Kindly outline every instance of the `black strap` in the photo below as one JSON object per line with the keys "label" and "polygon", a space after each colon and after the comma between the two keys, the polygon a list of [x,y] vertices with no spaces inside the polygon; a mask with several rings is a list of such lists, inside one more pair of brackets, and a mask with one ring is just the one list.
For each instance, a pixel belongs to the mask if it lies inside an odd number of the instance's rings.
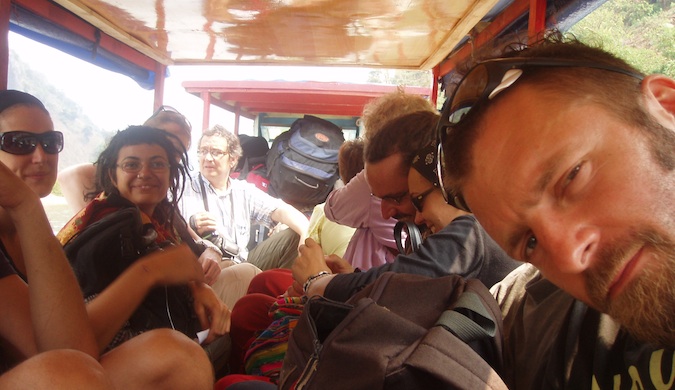
{"label": "black strap", "polygon": [[[223,244],[225,247],[221,246],[220,248],[223,254],[238,254],[237,238],[235,233],[234,242],[223,236]],[[201,190],[201,195],[203,200],[205,211],[209,211],[207,195],[203,177],[200,172],[199,177],[199,182]],[[191,215],[190,220],[190,226],[197,234],[197,229]],[[237,248],[236,252],[231,248]],[[231,206],[234,207],[234,205]]]}
{"label": "black strap", "polygon": [[201,191],[201,195],[203,200],[205,211],[209,211],[208,202],[207,198],[206,191],[202,175],[201,176],[201,172],[199,175],[199,180]]}
{"label": "black strap", "polygon": [[497,331],[497,325],[495,320],[492,315],[483,303],[479,295],[473,292],[465,291],[458,298],[453,309],[444,311],[436,322],[435,326],[441,326],[454,334],[466,343],[484,338],[494,337]]}
{"label": "black strap", "polygon": [[[409,254],[415,252],[420,246],[422,242],[422,238],[421,233],[418,227],[414,223],[406,221],[398,221],[394,229],[394,234],[397,247],[399,253],[405,254]],[[407,238],[410,243],[410,248],[406,251],[403,241],[402,233],[405,226],[407,233]]]}
{"label": "black strap", "polygon": [[245,180],[247,175],[249,172],[251,168],[250,166],[251,164],[249,160],[249,158],[244,158],[243,161],[244,161],[242,167],[239,171],[239,174],[238,179],[243,180]]}

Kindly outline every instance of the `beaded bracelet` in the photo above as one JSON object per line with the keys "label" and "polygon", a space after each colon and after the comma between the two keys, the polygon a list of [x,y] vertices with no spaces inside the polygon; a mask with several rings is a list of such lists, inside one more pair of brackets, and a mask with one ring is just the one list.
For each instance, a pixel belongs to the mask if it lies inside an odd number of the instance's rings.
{"label": "beaded bracelet", "polygon": [[303,291],[306,295],[311,285],[314,281],[323,277],[327,275],[330,275],[330,273],[326,271],[322,271],[318,273],[309,277],[305,283],[303,285]]}

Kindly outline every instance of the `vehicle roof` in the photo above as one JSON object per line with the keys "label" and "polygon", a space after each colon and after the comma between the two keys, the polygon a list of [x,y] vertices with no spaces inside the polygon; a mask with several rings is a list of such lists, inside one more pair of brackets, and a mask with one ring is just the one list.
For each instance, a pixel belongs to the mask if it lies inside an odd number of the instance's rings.
{"label": "vehicle roof", "polygon": [[[492,44],[504,35],[533,35],[552,25],[566,29],[606,0],[273,0],[11,0],[0,7],[0,16],[9,19],[10,29],[102,67],[127,75],[146,88],[156,90],[156,106],[161,103],[163,80],[167,65],[209,64],[348,66],[379,68],[423,70],[433,69],[434,82],[428,95],[434,102],[438,86],[448,82],[454,69],[483,46]],[[218,91],[203,88],[190,91],[236,111],[243,101],[254,94],[240,89],[238,97],[230,99]],[[315,102],[326,106],[333,97],[321,97]],[[264,107],[242,111],[243,113],[269,109]],[[269,95],[275,98],[274,91],[268,89]]]}
{"label": "vehicle roof", "polygon": [[235,63],[301,65],[331,65],[418,69],[430,69],[444,59],[450,52],[498,2],[498,0],[462,0],[458,1],[438,0],[279,0],[275,1],[223,0],[190,1],[182,0],[141,1],[137,0],[54,0],[59,4],[87,21],[102,31],[163,64]]}

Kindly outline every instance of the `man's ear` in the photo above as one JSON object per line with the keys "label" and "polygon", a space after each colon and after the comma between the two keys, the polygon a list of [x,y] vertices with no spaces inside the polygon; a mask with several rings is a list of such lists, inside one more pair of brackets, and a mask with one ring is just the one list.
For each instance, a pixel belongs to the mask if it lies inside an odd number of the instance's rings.
{"label": "man's ear", "polygon": [[653,115],[660,124],[667,128],[675,130],[675,80],[663,75],[656,74],[645,77],[642,82],[641,88],[645,101],[645,106],[648,112]]}

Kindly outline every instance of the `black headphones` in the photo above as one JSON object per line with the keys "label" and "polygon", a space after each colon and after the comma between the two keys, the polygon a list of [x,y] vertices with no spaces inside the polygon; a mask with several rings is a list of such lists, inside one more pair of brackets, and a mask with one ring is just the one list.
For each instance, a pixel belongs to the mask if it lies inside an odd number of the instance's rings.
{"label": "black headphones", "polygon": [[[399,253],[404,254],[409,254],[415,252],[420,246],[422,242],[422,236],[419,227],[412,222],[402,221],[398,221],[395,226],[394,233],[396,243]],[[404,228],[407,235],[405,240],[401,237],[404,230]],[[404,241],[410,245],[406,248]]]}

